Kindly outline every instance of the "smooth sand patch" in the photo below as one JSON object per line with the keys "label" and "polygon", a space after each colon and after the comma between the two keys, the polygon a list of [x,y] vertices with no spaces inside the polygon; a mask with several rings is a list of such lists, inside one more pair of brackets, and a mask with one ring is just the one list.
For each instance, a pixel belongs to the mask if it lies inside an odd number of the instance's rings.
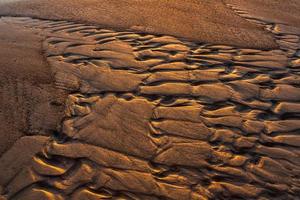
{"label": "smooth sand patch", "polygon": [[248,12],[248,13],[252,15],[260,18],[264,20],[275,23],[281,23],[296,27],[300,27],[300,1],[296,0],[279,1],[269,0],[246,0],[248,1],[240,0],[225,0],[226,3],[235,4],[233,5],[238,5],[239,8],[244,10]]}
{"label": "smooth sand patch", "polygon": [[[62,103],[64,94],[62,92],[54,88],[53,81],[50,68],[43,57],[41,47],[42,37],[35,32],[21,27],[9,25],[0,20],[0,27],[0,95],[1,99],[0,104],[0,125],[1,129],[0,140],[0,154],[9,149],[16,140],[25,135],[40,134],[46,134],[50,131],[56,129],[56,126],[60,120],[60,113],[63,108]],[[59,106],[56,104],[62,104]]]}
{"label": "smooth sand patch", "polygon": [[0,15],[7,15],[28,16],[47,19],[62,19],[74,21],[81,21],[98,24],[104,27],[108,27],[120,29],[128,29],[146,32],[164,34],[177,36],[208,43],[224,44],[255,48],[275,48],[276,44],[270,34],[265,31],[260,27],[246,21],[246,20],[235,14],[219,0],[202,1],[194,0],[173,0],[171,1],[157,0],[66,0],[62,1],[58,0],[25,0],[17,2],[4,3],[0,7]]}

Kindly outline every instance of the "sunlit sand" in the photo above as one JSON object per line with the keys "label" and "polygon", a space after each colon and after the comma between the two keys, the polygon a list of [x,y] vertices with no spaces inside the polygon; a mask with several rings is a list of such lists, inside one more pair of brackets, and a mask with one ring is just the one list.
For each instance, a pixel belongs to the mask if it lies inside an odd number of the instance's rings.
{"label": "sunlit sand", "polygon": [[[122,1],[48,1],[23,1],[19,4],[0,0],[0,69],[0,123],[1,127],[0,144],[0,199],[36,200],[84,200],[91,199],[166,200],[253,199],[263,200],[272,199],[297,199],[299,195],[300,137],[300,27],[299,18],[300,3],[292,0],[283,3],[265,0],[185,1],[150,1],[144,0]],[[295,13],[288,13],[289,9]]]}

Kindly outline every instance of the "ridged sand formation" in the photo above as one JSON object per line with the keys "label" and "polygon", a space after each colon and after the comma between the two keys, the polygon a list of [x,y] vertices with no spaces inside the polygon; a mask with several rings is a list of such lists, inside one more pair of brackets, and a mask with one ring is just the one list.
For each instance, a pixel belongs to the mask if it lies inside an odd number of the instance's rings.
{"label": "ridged sand formation", "polygon": [[64,118],[58,131],[51,135],[38,135],[22,137],[0,159],[0,180],[2,199],[31,200],[35,199],[52,200],[70,199],[75,200],[119,199],[133,200],[160,199],[186,200],[215,199],[298,199],[300,195],[300,135],[300,54],[299,29],[282,24],[273,24],[250,15],[229,4],[237,13],[273,33],[279,48],[274,50],[245,49],[232,46],[200,43],[164,35],[154,35],[145,33],[116,31],[68,21],[55,21],[26,18],[1,18],[7,23],[34,29],[47,38],[43,42],[44,54],[54,73],[56,86],[69,92],[66,105]]}

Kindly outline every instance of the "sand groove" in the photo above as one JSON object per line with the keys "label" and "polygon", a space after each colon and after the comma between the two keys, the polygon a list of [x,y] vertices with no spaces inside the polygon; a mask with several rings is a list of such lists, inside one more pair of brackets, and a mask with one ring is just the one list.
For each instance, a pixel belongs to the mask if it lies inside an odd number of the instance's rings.
{"label": "sand groove", "polygon": [[66,102],[66,109],[61,131],[51,139],[43,149],[33,157],[29,164],[3,185],[3,198],[12,199],[72,199],[76,200],[97,199],[172,199],[176,200],[195,199],[297,199],[300,193],[299,171],[300,167],[299,135],[300,127],[300,75],[299,31],[280,25],[259,21],[273,32],[281,49],[273,50],[243,49],[230,46],[197,43],[169,36],[105,30],[95,26],[66,22],[39,20],[27,18],[6,18],[7,22],[38,29],[47,37],[43,44],[45,54],[55,73],[57,87],[69,90],[70,94]]}

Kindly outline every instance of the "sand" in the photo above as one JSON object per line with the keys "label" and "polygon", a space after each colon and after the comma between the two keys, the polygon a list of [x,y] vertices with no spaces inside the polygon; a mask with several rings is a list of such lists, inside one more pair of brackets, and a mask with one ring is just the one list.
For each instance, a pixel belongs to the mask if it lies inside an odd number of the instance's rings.
{"label": "sand", "polygon": [[[0,158],[0,200],[14,199],[21,200],[43,199],[48,200],[80,199],[179,200],[238,199],[298,199],[300,188],[299,183],[300,159],[299,155],[300,105],[300,32],[297,20],[298,16],[285,13],[278,15],[273,9],[279,10],[280,5],[285,11],[290,6],[298,7],[295,1],[283,3],[253,0],[247,2],[228,0],[223,4],[219,1],[193,1],[195,9],[207,12],[207,16],[192,14],[204,28],[196,38],[189,37],[198,31],[180,32],[174,17],[165,18],[163,13],[148,15],[151,9],[158,9],[165,1],[153,5],[148,1],[143,1],[145,5],[119,3],[102,1],[103,6],[92,7],[100,2],[96,1],[83,9],[82,3],[66,1],[70,7],[61,7],[64,3],[55,4],[53,8],[41,8],[49,4],[22,1],[4,6],[5,10],[14,5],[9,12],[24,15],[31,13],[45,19],[38,19],[31,17],[1,17],[0,29],[1,100],[1,125],[4,129],[1,142],[2,154]],[[238,39],[232,34],[213,35],[211,31],[223,27],[230,29],[232,22],[242,20],[233,26],[255,39],[258,32],[271,39],[261,43]],[[151,18],[157,25],[154,30],[138,30],[130,24],[139,18],[143,19],[143,27],[148,27]],[[180,16],[192,15],[185,9],[192,1],[187,1],[180,7],[175,1],[172,5]],[[102,10],[109,19],[96,19],[93,13]],[[219,19],[215,16],[228,16],[230,20]],[[165,19],[170,21],[170,26],[162,26]],[[129,16],[145,8],[141,15]],[[57,14],[46,13],[57,8]],[[121,8],[131,11],[125,14]],[[59,13],[68,8],[68,13]],[[120,13],[125,17],[117,19]],[[212,26],[211,21],[218,22]]]}
{"label": "sand", "polygon": [[248,22],[236,15],[219,0],[204,1],[192,0],[174,0],[170,1],[154,0],[133,0],[129,1],[123,0],[66,0],[62,1],[58,0],[23,0],[15,2],[5,3],[0,7],[0,15],[7,15],[28,16],[47,19],[62,19],[100,24],[104,27],[108,27],[120,29],[128,29],[154,33],[165,34],[197,40],[201,42],[222,44],[235,45],[246,47],[259,48],[273,48],[276,46],[270,34],[255,25]]}
{"label": "sand", "polygon": [[1,131],[0,140],[0,155],[10,148],[16,140],[25,135],[40,134],[49,134],[49,132],[56,130],[57,125],[61,119],[63,106],[59,108],[51,105],[51,101],[54,105],[56,101],[62,103],[64,98],[62,92],[54,88],[54,82],[50,67],[44,59],[41,47],[42,38],[36,31],[32,31],[18,26],[9,25],[1,20],[0,23],[0,92],[1,99],[0,104],[1,111],[0,120]]}
{"label": "sand", "polygon": [[281,1],[265,0],[250,0],[246,1],[236,0],[225,0],[226,3],[234,4],[241,8],[241,9],[245,10],[249,13],[261,18],[262,20],[264,19],[270,22],[288,24],[295,27],[300,27],[300,18],[299,14],[300,12],[300,2],[296,0]]}

